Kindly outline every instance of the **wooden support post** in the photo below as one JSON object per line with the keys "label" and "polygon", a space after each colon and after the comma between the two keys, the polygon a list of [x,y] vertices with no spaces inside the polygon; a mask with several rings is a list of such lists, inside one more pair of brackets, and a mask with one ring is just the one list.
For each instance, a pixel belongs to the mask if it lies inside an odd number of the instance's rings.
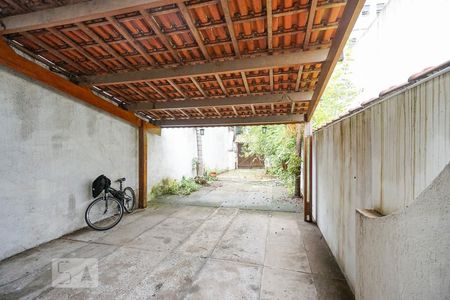
{"label": "wooden support post", "polygon": [[147,186],[147,157],[148,153],[147,152],[148,148],[147,139],[147,128],[146,123],[142,122],[139,128],[139,163],[138,161],[139,169],[139,195],[138,208],[146,208],[148,199]]}
{"label": "wooden support post", "polygon": [[304,142],[304,161],[303,159],[304,173],[304,221],[309,222],[313,222],[312,213],[312,153],[312,134],[311,123],[305,123]]}
{"label": "wooden support post", "polygon": [[[301,161],[303,159],[302,155],[302,151],[304,134],[303,125],[301,124],[296,124],[296,151]],[[301,166],[299,166],[299,172],[297,177],[296,175],[295,181],[294,196],[301,198],[303,197],[302,193],[301,192]]]}

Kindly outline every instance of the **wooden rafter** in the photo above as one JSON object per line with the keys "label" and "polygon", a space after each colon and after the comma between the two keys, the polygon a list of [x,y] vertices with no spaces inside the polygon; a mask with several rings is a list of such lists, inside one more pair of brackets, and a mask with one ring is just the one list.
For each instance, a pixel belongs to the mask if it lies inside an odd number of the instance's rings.
{"label": "wooden rafter", "polygon": [[189,77],[190,81],[191,80],[198,90],[202,95],[203,97],[207,97],[208,96],[207,94],[200,85],[197,80],[193,77]]}
{"label": "wooden rafter", "polygon": [[266,0],[267,21],[267,41],[268,49],[269,53],[273,51],[273,29],[272,6],[272,0]]}
{"label": "wooden rafter", "polygon": [[207,108],[225,106],[233,106],[257,104],[280,103],[289,103],[293,101],[298,102],[305,102],[310,101],[313,94],[313,92],[294,92],[296,93],[278,94],[254,95],[234,97],[228,97],[213,99],[215,98],[210,98],[195,100],[191,99],[180,101],[154,102],[155,101],[141,101],[128,104],[127,109],[131,111],[150,110],[160,110],[181,108],[186,109],[190,109],[199,107],[202,108]]}
{"label": "wooden rafter", "polygon": [[106,17],[106,20],[108,20],[127,41],[130,44],[136,49],[139,53],[149,64],[154,66],[155,64],[155,60],[152,56],[148,54],[146,49],[137,41],[135,41],[131,34],[124,28],[122,24],[113,17]]}
{"label": "wooden rafter", "polygon": [[269,56],[250,58],[243,58],[235,60],[207,63],[199,65],[188,65],[181,67],[172,68],[134,71],[125,73],[89,76],[85,78],[85,84],[102,85],[112,83],[121,83],[151,80],[171,79],[184,77],[199,76],[215,75],[223,73],[230,73],[244,71],[249,71],[279,67],[278,68],[301,64],[310,64],[323,62],[328,55],[328,49],[321,49],[319,50],[313,50],[302,52],[295,52]]}
{"label": "wooden rafter", "polygon": [[220,1],[223,11],[227,27],[232,42],[236,57],[241,57],[238,41],[237,41],[233,25],[233,22],[231,18],[228,4],[228,0],[220,0]]}
{"label": "wooden rafter", "polygon": [[311,0],[311,3],[308,16],[308,20],[307,25],[304,42],[303,45],[303,49],[308,49],[311,35],[314,22],[314,19],[317,7],[318,0]]}
{"label": "wooden rafter", "polygon": [[303,65],[300,65],[299,68],[299,72],[298,70],[297,77],[295,87],[295,91],[299,91],[301,80],[302,79]]}
{"label": "wooden rafter", "polygon": [[175,60],[177,60],[180,64],[184,64],[183,63],[177,51],[176,51],[166,35],[163,34],[159,26],[152,16],[148,14],[145,10],[140,10],[140,13],[144,19],[148,24],[152,30],[170,53],[171,53]]}
{"label": "wooden rafter", "polygon": [[178,6],[193,36],[195,40],[206,60],[210,61],[212,59],[211,58],[198,31],[186,6],[183,2],[179,3],[178,2]]}
{"label": "wooden rafter", "polygon": [[75,62],[67,56],[54,49],[53,48],[42,41],[35,37],[31,34],[27,32],[23,32],[22,35],[26,38],[28,39],[41,48],[47,51],[58,58],[59,59],[64,63],[66,63],[83,73],[87,70]]}
{"label": "wooden rafter", "polygon": [[242,80],[245,87],[245,89],[248,95],[250,95],[251,94],[247,79],[245,72],[241,71],[243,72],[239,72],[241,73]]}
{"label": "wooden rafter", "polygon": [[192,118],[190,119],[166,120],[162,120],[156,121],[156,125],[157,125],[163,128],[180,127],[197,127],[220,126],[236,126],[245,125],[249,126],[254,125],[282,124],[291,124],[300,123],[304,121],[304,115],[301,114],[297,115],[288,115],[266,116],[240,117],[219,118],[197,119]]}
{"label": "wooden rafter", "polygon": [[159,7],[168,4],[180,2],[184,0],[110,0],[106,1],[102,0],[92,0],[84,2],[29,13],[25,15],[10,16],[2,19],[4,28],[0,33],[4,35],[9,33],[20,32],[38,29],[45,27],[53,27],[73,23],[83,22],[88,20],[132,12],[141,9],[146,9],[154,7]]}
{"label": "wooden rafter", "polygon": [[134,69],[135,69],[135,67],[118,53],[108,44],[103,41],[93,30],[83,23],[81,22],[76,24],[79,28],[99,45],[104,49],[111,55],[121,62],[121,63],[129,68]]}
{"label": "wooden rafter", "polygon": [[172,87],[184,98],[189,98],[186,95],[176,83],[172,80],[169,79],[167,80]]}
{"label": "wooden rafter", "polygon": [[47,28],[47,30],[65,43],[71,47],[75,49],[83,55],[93,63],[103,70],[103,71],[108,72],[109,68],[104,64],[100,62],[99,62],[98,58],[95,57],[83,48],[81,47],[64,34],[60,32],[54,28]]}
{"label": "wooden rafter", "polygon": [[271,92],[275,91],[274,90],[274,79],[273,68],[270,68],[269,73],[270,89]]}
{"label": "wooden rafter", "polygon": [[225,95],[229,95],[228,94],[226,87],[225,87],[221,78],[219,74],[214,74],[215,77],[222,91]]}

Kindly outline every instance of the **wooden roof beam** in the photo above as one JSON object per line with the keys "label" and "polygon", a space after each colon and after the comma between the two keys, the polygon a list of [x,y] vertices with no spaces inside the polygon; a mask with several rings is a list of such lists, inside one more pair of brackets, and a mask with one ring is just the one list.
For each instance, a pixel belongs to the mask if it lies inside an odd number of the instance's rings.
{"label": "wooden roof beam", "polygon": [[24,14],[7,17],[0,19],[0,34],[3,35],[11,33],[20,32],[38,29],[46,27],[51,27],[73,23],[77,23],[89,20],[122,14],[142,9],[146,9],[170,4],[183,2],[183,0],[110,0],[106,1],[102,0],[93,0],[75,4],[67,5]]}
{"label": "wooden roof beam", "polygon": [[252,58],[243,58],[235,60],[217,62],[213,62],[197,65],[188,65],[180,67],[176,67],[161,69],[142,70],[123,73],[119,73],[102,75],[88,76],[83,78],[82,83],[89,85],[104,85],[118,83],[122,83],[143,81],[181,78],[195,76],[203,76],[227,73],[231,73],[245,71],[252,71],[277,67],[281,68],[301,64],[311,64],[323,62],[327,58],[329,49],[318,49],[320,50],[301,51],[268,56],[264,56]]}
{"label": "wooden roof beam", "polygon": [[123,57],[112,47],[101,38],[88,26],[81,22],[76,24],[82,31],[104,49],[111,55],[118,60],[125,66],[132,69],[136,69],[136,67],[131,64],[128,60]]}
{"label": "wooden roof beam", "polygon": [[116,30],[127,40],[129,44],[133,46],[142,57],[146,60],[149,65],[154,66],[156,65],[155,60],[140,43],[134,39],[132,35],[124,28],[122,23],[114,18],[115,17],[106,17],[106,20],[113,25]]}
{"label": "wooden roof beam", "polygon": [[159,26],[152,16],[148,14],[145,10],[140,10],[140,13],[144,19],[148,24],[152,30],[170,53],[171,53],[174,58],[178,63],[183,64],[183,62],[177,51],[176,51],[166,35],[162,32]]}
{"label": "wooden roof beam", "polygon": [[315,15],[317,7],[318,0],[311,0],[310,10],[309,10],[307,26],[305,36],[303,45],[303,49],[308,49],[311,35],[314,22]]}
{"label": "wooden roof beam", "polygon": [[187,7],[186,6],[183,2],[179,2],[181,3],[178,3],[178,6],[182,15],[186,22],[194,38],[202,53],[206,60],[210,61],[212,59],[211,58],[198,31],[190,14]]}
{"label": "wooden roof beam", "polygon": [[22,35],[40,47],[53,55],[62,61],[62,62],[71,66],[82,73],[91,72],[93,71],[87,68],[84,68],[79,64],[75,62],[67,56],[60,52],[54,49],[53,48],[42,41],[38,39],[38,38],[27,32],[23,32]]}
{"label": "wooden roof beam", "polygon": [[273,51],[273,26],[272,7],[272,0],[266,0],[267,21],[267,33],[268,51],[271,52]]}
{"label": "wooden roof beam", "polygon": [[131,111],[156,110],[175,109],[184,109],[207,108],[225,106],[232,106],[273,103],[296,102],[301,102],[310,101],[313,95],[312,91],[308,92],[300,92],[281,94],[254,95],[244,96],[240,96],[217,98],[197,99],[199,100],[190,99],[179,101],[156,102],[150,101],[140,101],[128,104],[127,109]]}
{"label": "wooden roof beam", "polygon": [[231,17],[228,4],[228,0],[220,0],[227,27],[233,46],[235,53],[236,57],[241,57],[238,41],[237,41]]}
{"label": "wooden roof beam", "polygon": [[289,124],[300,123],[304,122],[304,114],[292,115],[265,116],[243,117],[219,118],[197,119],[193,119],[161,120],[155,122],[155,124],[163,128],[190,127],[205,127],[228,126],[237,126],[244,125],[248,126],[255,125],[283,124]]}

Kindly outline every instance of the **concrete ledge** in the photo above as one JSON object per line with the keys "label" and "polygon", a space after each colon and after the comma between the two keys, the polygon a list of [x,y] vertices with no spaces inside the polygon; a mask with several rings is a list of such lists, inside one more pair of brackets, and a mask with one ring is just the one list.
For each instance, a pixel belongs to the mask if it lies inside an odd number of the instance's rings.
{"label": "concrete ledge", "polygon": [[381,217],[384,217],[384,215],[377,211],[373,209],[356,209],[356,212],[362,216],[368,218],[373,219]]}
{"label": "concrete ledge", "polygon": [[384,216],[372,209],[357,209],[355,226],[356,232],[356,274],[357,282],[355,292],[356,299],[447,299],[450,294],[450,245],[450,163],[431,184],[408,206],[391,214]]}

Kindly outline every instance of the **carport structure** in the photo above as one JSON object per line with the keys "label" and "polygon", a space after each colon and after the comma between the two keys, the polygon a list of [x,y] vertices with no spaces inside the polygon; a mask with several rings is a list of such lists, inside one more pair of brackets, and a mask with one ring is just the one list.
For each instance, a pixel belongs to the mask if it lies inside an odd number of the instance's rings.
{"label": "carport structure", "polygon": [[292,123],[310,120],[359,11],[362,1],[325,0],[277,1],[231,1],[223,0],[177,1],[70,1],[76,4],[59,6],[61,1],[36,2],[6,1],[6,7],[2,8],[1,33],[10,45],[32,55],[56,72],[64,74],[73,82],[91,89],[107,97],[124,109],[135,113],[153,124],[164,127],[183,126],[205,126],[210,125]]}
{"label": "carport structure", "polygon": [[[279,1],[275,0],[237,1],[218,0],[168,1],[141,0],[113,1],[69,1],[32,1],[8,1],[1,2],[0,33],[4,39],[0,46],[0,62],[4,65],[127,121],[140,129],[139,155],[140,207],[146,206],[146,162],[147,144],[145,132],[149,129],[158,131],[162,127],[243,125],[297,123],[310,120],[364,2],[360,0],[323,0]],[[19,50],[35,60],[29,60],[18,54],[11,47]]]}

